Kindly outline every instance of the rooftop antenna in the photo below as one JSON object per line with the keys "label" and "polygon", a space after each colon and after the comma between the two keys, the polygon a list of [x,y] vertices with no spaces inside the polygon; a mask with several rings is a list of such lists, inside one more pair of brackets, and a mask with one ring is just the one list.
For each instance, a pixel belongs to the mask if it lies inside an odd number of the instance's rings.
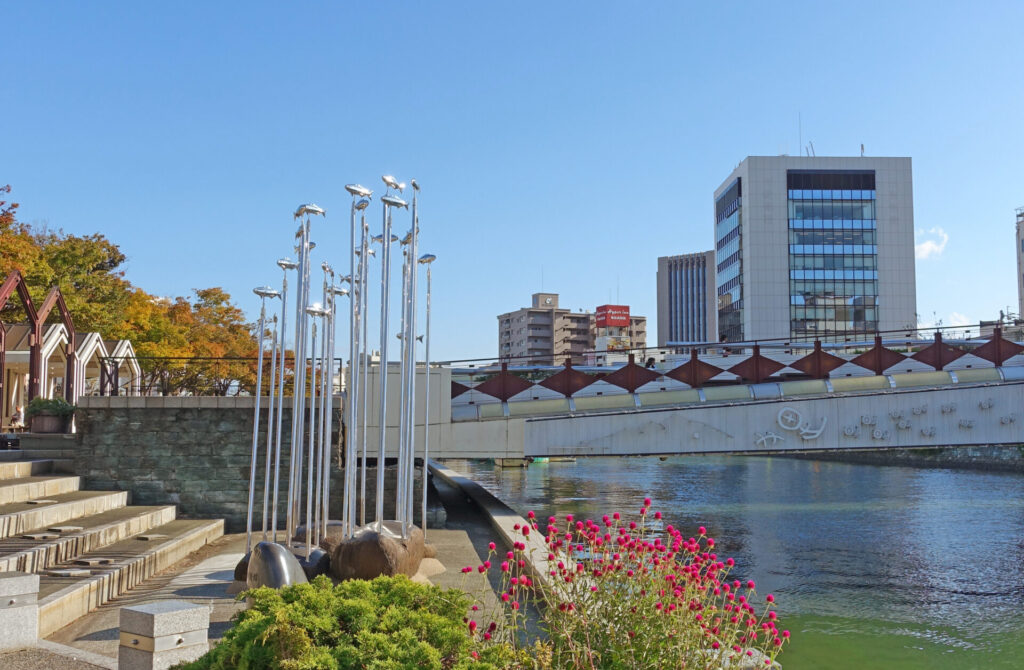
{"label": "rooftop antenna", "polygon": [[861,143],[860,146],[860,156],[863,157],[864,157],[865,153],[865,147],[863,143]]}
{"label": "rooftop antenna", "polygon": [[813,144],[813,141],[809,140],[810,151],[810,155],[814,157],[816,157],[816,155]]}

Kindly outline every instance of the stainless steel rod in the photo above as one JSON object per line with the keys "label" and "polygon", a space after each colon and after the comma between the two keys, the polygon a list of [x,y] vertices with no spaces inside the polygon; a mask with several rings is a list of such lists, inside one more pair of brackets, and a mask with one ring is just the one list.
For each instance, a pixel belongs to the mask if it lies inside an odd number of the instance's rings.
{"label": "stainless steel rod", "polygon": [[257,374],[254,403],[254,412],[249,491],[248,499],[246,529],[247,529],[246,548],[248,554],[251,550],[253,509],[254,505],[256,468],[257,464],[258,437],[260,414],[260,393],[262,382],[262,372],[265,316],[265,298],[261,296],[261,310],[258,325],[259,334],[258,341],[258,353]]}
{"label": "stainless steel rod", "polygon": [[262,524],[262,537],[264,541],[268,541],[268,512],[271,481],[271,466],[273,447],[273,425],[275,410],[276,373],[277,357],[277,330],[278,318],[275,314],[272,319],[273,327],[271,336],[272,352],[270,366],[270,373],[268,409],[266,424],[265,475],[263,491]]}
{"label": "stainless steel rod", "polygon": [[384,475],[386,454],[387,372],[390,263],[391,229],[391,217],[389,204],[383,203],[383,221],[381,303],[379,380],[379,442],[377,458],[377,481],[375,505],[375,519],[378,531],[383,531],[384,497]]}

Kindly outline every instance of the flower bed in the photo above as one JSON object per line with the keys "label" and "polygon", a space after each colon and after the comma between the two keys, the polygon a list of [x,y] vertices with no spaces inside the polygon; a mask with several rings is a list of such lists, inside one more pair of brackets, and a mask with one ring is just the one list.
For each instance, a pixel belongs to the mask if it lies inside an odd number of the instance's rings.
{"label": "flower bed", "polygon": [[[501,556],[492,542],[490,558],[479,566],[463,568],[463,574],[486,576],[490,570],[501,570],[500,608],[483,616],[478,608],[467,622],[467,630],[474,639],[514,646],[529,638],[525,633],[524,607],[535,606],[547,639],[534,645],[538,667],[563,668],[735,668],[772,667],[790,632],[779,629],[773,596],[757,597],[754,582],[729,579],[734,560],[717,556],[714,541],[702,526],[692,538],[670,525],[663,525],[661,512],[650,512],[651,500],[646,498],[635,519],[627,521],[620,513],[604,516],[600,521],[550,518],[542,531],[532,511],[526,524],[514,528],[523,538]],[[527,542],[541,532],[548,553],[538,556],[535,542]],[[529,573],[530,566],[540,566],[547,574]]]}

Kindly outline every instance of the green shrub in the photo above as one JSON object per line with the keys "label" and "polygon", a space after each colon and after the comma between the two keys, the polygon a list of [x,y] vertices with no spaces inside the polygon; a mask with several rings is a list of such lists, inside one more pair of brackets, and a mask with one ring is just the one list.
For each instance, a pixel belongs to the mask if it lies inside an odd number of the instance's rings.
{"label": "green shrub", "polygon": [[506,668],[515,663],[511,646],[493,645],[483,646],[468,635],[464,618],[471,602],[462,592],[412,582],[406,577],[380,577],[370,581],[350,580],[336,586],[324,575],[311,582],[275,590],[264,587],[242,594],[251,599],[251,607],[241,612],[221,643],[200,659],[180,667],[190,670],[210,670],[279,668],[283,670],[348,669],[396,670],[401,668],[474,669]]}
{"label": "green shrub", "polygon": [[66,417],[72,415],[76,408],[61,398],[57,398],[49,399],[41,397],[32,399],[26,408],[25,413],[26,420],[37,415],[49,415]]}

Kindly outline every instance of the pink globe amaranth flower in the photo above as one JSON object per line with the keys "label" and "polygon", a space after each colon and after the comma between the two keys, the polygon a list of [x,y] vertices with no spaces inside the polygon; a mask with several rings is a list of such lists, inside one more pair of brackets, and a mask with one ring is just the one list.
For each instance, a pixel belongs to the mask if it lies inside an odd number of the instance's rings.
{"label": "pink globe amaranth flower", "polygon": [[524,526],[522,529],[522,534],[525,536],[529,536],[530,529],[529,528],[529,527]]}
{"label": "pink globe amaranth flower", "polygon": [[517,602],[512,602],[511,604],[511,608],[514,610],[518,610],[519,608],[519,603]]}
{"label": "pink globe amaranth flower", "polygon": [[475,632],[478,626],[477,622],[475,620],[471,620],[468,624],[469,631],[473,633]]}
{"label": "pink globe amaranth flower", "polygon": [[775,600],[773,595],[772,594],[768,594],[766,597],[766,602],[771,603],[775,602],[773,601]]}
{"label": "pink globe amaranth flower", "polygon": [[515,531],[518,531],[520,529],[521,525],[517,523],[513,525],[513,527]]}
{"label": "pink globe amaranth flower", "polygon": [[464,567],[461,572],[465,574],[465,573],[469,573],[472,572],[472,567],[466,566],[468,567]]}
{"label": "pink globe amaranth flower", "polygon": [[488,641],[492,638],[491,633],[487,632],[486,631],[483,635],[483,639],[486,641]]}
{"label": "pink globe amaranth flower", "polygon": [[636,522],[631,521],[629,524],[629,527],[631,530],[636,529],[637,525]]}
{"label": "pink globe amaranth flower", "polygon": [[782,637],[788,639],[790,636],[790,631],[788,630],[783,630],[782,633]]}
{"label": "pink globe amaranth flower", "polygon": [[528,511],[527,516],[527,518],[532,520],[536,518],[535,512],[531,510],[532,511]]}
{"label": "pink globe amaranth flower", "polygon": [[567,523],[571,523],[572,522],[574,517],[573,516],[572,514],[567,514],[565,517]]}
{"label": "pink globe amaranth flower", "polygon": [[477,611],[479,610],[479,606],[477,605],[472,605],[471,610],[473,611]]}
{"label": "pink globe amaranth flower", "polygon": [[746,585],[748,589],[754,589],[755,587],[755,582],[752,580],[748,580],[750,581],[747,581]]}
{"label": "pink globe amaranth flower", "polygon": [[514,559],[514,554],[512,551],[508,551],[506,555],[506,558],[510,560]]}
{"label": "pink globe amaranth flower", "polygon": [[513,585],[513,586],[518,584],[519,582],[518,578],[516,577],[511,577],[510,580],[510,584]]}
{"label": "pink globe amaranth flower", "polygon": [[491,567],[491,563],[489,560],[485,560],[483,563],[483,567],[486,569],[490,569]]}
{"label": "pink globe amaranth flower", "polygon": [[484,565],[480,565],[477,569],[480,574],[483,574],[487,569]]}
{"label": "pink globe amaranth flower", "polygon": [[477,659],[479,658],[479,656],[478,652],[474,651],[472,651],[470,655],[471,655],[472,658]]}
{"label": "pink globe amaranth flower", "polygon": [[518,567],[522,568],[525,567],[525,560],[521,559],[517,562]]}
{"label": "pink globe amaranth flower", "polygon": [[598,587],[595,585],[594,585],[590,587],[590,589],[592,592],[596,592],[598,591]]}
{"label": "pink globe amaranth flower", "polygon": [[728,567],[732,567],[736,564],[735,563],[734,559],[730,557],[726,559],[725,563]]}
{"label": "pink globe amaranth flower", "polygon": [[656,511],[658,512],[655,512],[654,517],[656,520],[660,520],[662,517],[662,515],[660,511]]}
{"label": "pink globe amaranth flower", "polygon": [[488,549],[493,552],[496,548],[496,544],[494,542],[490,542],[488,545]]}
{"label": "pink globe amaranth flower", "polygon": [[706,527],[702,526],[701,525],[698,529],[699,534],[702,535],[702,536],[706,534]]}
{"label": "pink globe amaranth flower", "polygon": [[715,641],[712,644],[712,648],[716,650],[720,648],[720,646],[719,642]]}
{"label": "pink globe amaranth flower", "polygon": [[509,564],[507,561],[503,561],[500,566],[502,572],[508,572],[509,570]]}
{"label": "pink globe amaranth flower", "polygon": [[626,575],[627,573],[627,577],[633,577],[635,573],[634,572],[632,569],[628,569]]}
{"label": "pink globe amaranth flower", "polygon": [[509,602],[510,598],[509,594],[507,593],[501,593],[501,598],[503,602]]}
{"label": "pink globe amaranth flower", "polygon": [[614,512],[612,516],[614,520],[619,520],[621,517],[619,512]]}
{"label": "pink globe amaranth flower", "polygon": [[644,506],[645,506],[649,507],[652,503],[652,502],[651,498],[645,496],[644,501]]}

